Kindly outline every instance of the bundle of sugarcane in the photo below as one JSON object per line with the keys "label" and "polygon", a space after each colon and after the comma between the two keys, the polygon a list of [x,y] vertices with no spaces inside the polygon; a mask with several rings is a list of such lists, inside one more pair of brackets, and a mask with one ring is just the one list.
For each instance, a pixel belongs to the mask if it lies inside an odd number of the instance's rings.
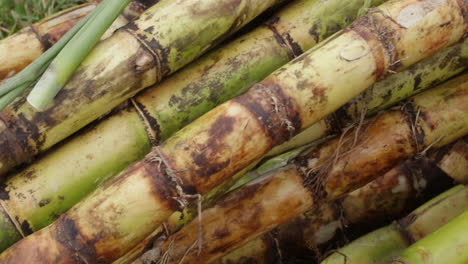
{"label": "bundle of sugarcane", "polygon": [[[53,150],[36,162],[7,180],[2,191],[2,206],[9,216],[2,221],[3,230],[15,230],[15,226],[21,228],[17,231],[12,231],[13,236],[7,235],[0,237],[0,243],[4,249],[20,238],[46,226],[96,188],[99,184],[115,175],[133,162],[143,158],[150,150],[151,146],[158,144],[188,123],[217,105],[245,91],[254,83],[259,81],[297,55],[335,32],[357,16],[359,11],[371,7],[381,1],[352,0],[343,5],[340,0],[322,2],[315,0],[303,0],[286,7],[264,25],[220,48],[211,52],[191,65],[133,99],[129,106],[104,120],[94,127]],[[413,68],[411,72],[422,74],[428,78],[419,88],[426,89],[425,84],[441,79],[446,79],[458,73],[466,67],[462,62],[468,58],[464,43],[450,48]],[[73,164],[58,168],[55,164]],[[316,28],[313,35],[309,32],[311,28]]]}
{"label": "bundle of sugarcane", "polygon": [[[204,212],[200,220],[196,219],[170,238],[161,247],[159,257],[164,259],[164,263],[178,263],[183,260],[187,263],[199,262],[209,263],[226,254],[257,236],[289,220],[312,207],[317,208],[325,202],[339,198],[389,170],[403,159],[423,151],[429,147],[440,147],[468,133],[468,120],[466,114],[466,107],[468,75],[466,74],[437,88],[416,96],[400,108],[384,112],[373,120],[356,128],[343,136],[321,144],[296,158],[283,168],[271,173],[262,179],[257,180],[234,193]],[[201,250],[196,250],[196,242],[201,240],[202,246]],[[414,109],[418,109],[421,118],[415,119]],[[201,236],[197,230],[202,230]]]}
{"label": "bundle of sugarcane", "polygon": [[[400,99],[428,88],[437,83],[444,80],[449,72],[458,73],[464,69],[464,67],[460,68],[456,65],[466,65],[466,56],[468,56],[468,43],[466,40],[460,44],[455,45],[417,64],[402,72],[393,75],[377,83],[363,94],[346,105],[340,108],[337,112],[342,114],[334,114],[326,119],[314,125],[288,142],[274,148],[267,156],[272,155],[277,152],[284,151],[298,145],[304,145],[333,132],[338,132],[343,127],[351,125],[359,121],[363,114],[370,114],[374,113],[385,105],[387,106],[395,103]],[[176,231],[185,224],[191,221],[198,212],[197,205],[193,205],[180,212],[173,214],[167,224],[166,230],[158,229],[118,263],[128,263],[141,254],[147,247],[151,240],[155,240],[165,232],[168,228],[172,231]],[[250,165],[227,181],[211,191],[203,197],[203,206],[208,207],[211,205],[232,186],[234,182],[244,175],[256,162]],[[274,159],[271,165],[266,163],[263,167],[267,167],[268,171],[272,168],[277,168],[279,164],[286,164],[286,161],[297,155],[296,151],[289,154]],[[260,170],[265,173],[265,168],[261,168],[243,178],[250,180],[258,175]],[[444,61],[450,58],[454,59],[448,64]],[[448,65],[452,65],[450,70],[446,72]],[[454,166],[462,171],[464,167]],[[453,172],[454,177],[460,174]],[[249,253],[254,253],[250,249]],[[455,54],[461,54],[460,57]]]}
{"label": "bundle of sugarcane", "polygon": [[[419,242],[410,249],[405,250],[409,245],[422,239],[442,227],[448,222],[460,215],[467,215],[463,212],[468,212],[468,186],[457,186],[428,202],[407,216],[395,222],[390,225],[379,229],[356,240],[325,259],[321,264],[339,264],[344,263],[355,264],[390,263],[393,258],[401,254],[406,255],[400,260],[400,263],[454,263],[465,263],[468,259],[468,255],[462,253],[466,251],[466,242],[463,225],[457,230],[463,234],[449,234],[450,237],[456,239],[451,241],[438,240],[436,244],[446,242],[450,245],[461,247],[463,249],[448,250],[444,250],[436,246],[436,250],[424,248],[419,246],[424,241]],[[465,220],[463,220],[466,227],[466,216],[462,216]],[[419,259],[417,262],[407,259]],[[419,248],[419,253],[413,254]]]}
{"label": "bundle of sugarcane", "polygon": [[143,13],[140,18],[119,29],[110,37],[98,44],[54,100],[53,104],[49,104],[44,111],[38,112],[22,97],[0,113],[0,174],[42,152],[118,105],[142,89],[156,83],[163,77],[176,71],[214,46],[267,9],[286,0],[250,1],[225,0],[221,1],[206,1],[196,0],[181,2],[177,0],[165,0],[158,3]]}
{"label": "bundle of sugarcane", "polygon": [[[4,79],[12,76],[23,69],[42,54],[54,44],[79,21],[92,11],[100,1],[94,1],[87,4],[85,4],[65,10],[55,15],[46,18],[35,24],[24,28],[17,33],[5,39],[0,41],[0,82]],[[152,5],[156,4],[157,0],[147,1],[134,0],[115,21],[103,37],[107,38],[117,29],[139,16],[143,11]]]}
{"label": "bundle of sugarcane", "polygon": [[[415,206],[446,189],[451,185],[451,179],[455,179],[459,182],[466,182],[468,178],[468,170],[464,171],[453,170],[453,163],[457,163],[456,169],[468,166],[468,142],[466,137],[449,146],[429,152],[427,157],[420,157],[406,161],[365,186],[347,195],[343,199],[324,204],[303,214],[292,221],[254,239],[238,249],[219,260],[215,263],[239,263],[247,260],[251,263],[270,263],[274,260],[282,259],[287,260],[307,255],[311,258],[323,248],[337,237],[340,229],[350,229],[350,226],[373,226],[380,225],[384,220],[398,217]],[[283,155],[272,160],[249,174],[261,177],[271,172],[271,163],[276,163],[275,169],[285,166],[289,161]],[[147,251],[136,263],[149,263],[159,249],[155,241],[147,241],[145,245],[153,243],[155,248]],[[168,222],[166,228],[171,231],[175,228],[173,223]],[[131,259],[126,259],[116,263],[121,264],[132,263]]]}
{"label": "bundle of sugarcane", "polygon": [[[461,10],[466,7],[463,2],[451,1],[436,3],[432,1],[391,1],[364,17],[320,47],[300,57],[258,84],[246,94],[220,106],[179,132],[153,151],[144,162],[135,164],[64,215],[53,224],[21,241],[1,255],[4,262],[58,262],[57,257],[68,260],[74,256],[87,262],[109,262],[142,239],[173,212],[186,204],[188,198],[204,193],[264,154],[275,145],[283,142],[298,132],[337,108],[384,76],[389,71],[400,70],[430,55],[439,49],[458,41],[463,35],[466,27]],[[426,5],[423,12],[418,14],[417,19],[397,15],[422,4]],[[389,166],[415,152],[416,148],[409,148],[390,158]],[[435,136],[444,129],[428,130],[424,141],[417,146],[433,143]],[[445,144],[462,131],[455,126],[458,130],[434,144]],[[381,37],[384,32],[392,32],[396,37],[390,40]],[[454,114],[450,124],[457,124],[457,107],[452,106]],[[435,36],[442,41],[435,45],[427,45],[426,41],[433,41]],[[398,63],[397,55],[404,53],[408,58]],[[328,60],[327,64],[318,63],[323,59]],[[26,248],[29,252],[19,253]],[[338,79],[335,72],[340,72]],[[439,26],[448,22],[447,26]],[[349,87],[351,81],[354,85]]]}

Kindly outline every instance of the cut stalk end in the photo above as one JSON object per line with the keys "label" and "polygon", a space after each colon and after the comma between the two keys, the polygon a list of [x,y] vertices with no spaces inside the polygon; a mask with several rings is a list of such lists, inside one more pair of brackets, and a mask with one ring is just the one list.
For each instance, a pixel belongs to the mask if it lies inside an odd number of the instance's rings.
{"label": "cut stalk end", "polygon": [[62,88],[64,85],[59,79],[53,70],[52,64],[51,67],[46,71],[30,93],[27,98],[28,103],[36,109],[42,111],[46,109],[48,105],[52,102],[54,98]]}

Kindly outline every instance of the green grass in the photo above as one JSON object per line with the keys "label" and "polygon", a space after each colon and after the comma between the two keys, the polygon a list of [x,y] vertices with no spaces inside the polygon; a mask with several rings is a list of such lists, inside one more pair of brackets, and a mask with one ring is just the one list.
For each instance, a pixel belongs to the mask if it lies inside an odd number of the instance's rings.
{"label": "green grass", "polygon": [[0,0],[0,39],[4,38],[9,35],[14,33],[24,27],[38,21],[43,18],[51,15],[59,11],[86,2],[83,0]]}

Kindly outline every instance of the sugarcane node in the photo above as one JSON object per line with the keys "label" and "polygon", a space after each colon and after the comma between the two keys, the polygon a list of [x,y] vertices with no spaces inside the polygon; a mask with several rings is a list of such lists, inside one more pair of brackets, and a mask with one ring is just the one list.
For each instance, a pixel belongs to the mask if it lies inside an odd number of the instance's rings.
{"label": "sugarcane node", "polygon": [[292,99],[285,95],[282,89],[275,82],[263,82],[256,85],[247,93],[232,100],[242,105],[255,116],[264,129],[265,134],[268,135],[272,146],[278,145],[290,139],[300,131],[302,124],[297,107]]}
{"label": "sugarcane node", "polygon": [[145,127],[145,130],[151,142],[152,146],[156,146],[159,145],[162,139],[161,134],[161,128],[156,118],[155,118],[149,113],[144,104],[143,104],[138,101],[138,97],[131,99],[130,100],[133,106],[137,111],[140,119],[143,123]]}
{"label": "sugarcane node", "polygon": [[154,146],[152,152],[152,154],[148,157],[149,161],[157,164],[159,170],[164,172],[165,178],[170,180],[171,184],[174,188],[177,195],[173,195],[172,198],[179,203],[179,210],[181,210],[189,204],[188,200],[195,198],[201,200],[201,196],[196,193],[196,189],[191,186],[187,186],[184,182],[183,178],[177,175],[177,171],[173,170],[170,166],[170,163],[166,159],[161,151],[158,146]]}
{"label": "sugarcane node", "polygon": [[[156,76],[156,82],[158,82],[166,75],[171,72],[168,61],[169,48],[164,48],[154,37],[149,40],[149,34],[138,33],[140,29],[134,22],[131,22],[116,31],[123,31],[128,33],[138,40],[142,47],[147,51],[153,56],[153,66],[155,66]],[[138,73],[138,65],[136,65],[135,69]],[[147,66],[144,68],[152,68]],[[145,30],[142,31],[145,32]]]}
{"label": "sugarcane node", "polygon": [[[398,55],[393,43],[393,38],[396,38],[397,31],[390,26],[392,21],[385,16],[381,15],[381,11],[377,9],[372,9],[369,14],[357,20],[350,25],[349,30],[356,32],[358,35],[368,43],[370,47],[376,47],[370,50],[374,57],[376,68],[373,74],[378,81],[386,77],[390,71],[394,71],[398,66]],[[366,54],[360,55],[365,56]]]}
{"label": "sugarcane node", "polygon": [[411,130],[411,135],[413,139],[411,143],[416,150],[417,154],[423,151],[422,146],[424,146],[425,132],[418,124],[419,119],[421,115],[421,111],[417,110],[413,104],[411,100],[401,104],[400,110],[404,115],[405,121],[406,121]]}
{"label": "sugarcane node", "polygon": [[292,37],[287,31],[282,34],[278,31],[275,25],[279,21],[280,17],[275,17],[271,19],[270,19],[263,24],[274,33],[274,37],[277,42],[288,49],[288,52],[292,59],[297,57],[304,53],[304,52],[300,46]]}

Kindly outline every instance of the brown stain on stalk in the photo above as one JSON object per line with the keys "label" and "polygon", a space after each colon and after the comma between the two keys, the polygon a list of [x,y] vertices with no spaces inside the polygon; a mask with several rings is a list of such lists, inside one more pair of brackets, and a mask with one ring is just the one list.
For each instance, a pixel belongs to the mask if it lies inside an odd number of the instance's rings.
{"label": "brown stain on stalk", "polygon": [[[32,29],[35,33],[43,46],[44,51],[50,48],[56,43],[73,27],[83,18],[89,13],[83,13],[80,15],[69,15],[77,10],[70,10],[70,11],[61,15],[69,18],[61,22],[50,27],[47,27],[47,33],[43,34],[38,30],[42,25],[46,25],[49,20],[45,21],[39,25],[35,25],[31,26]],[[53,17],[50,21],[54,21]]]}
{"label": "brown stain on stalk", "polygon": [[230,160],[224,160],[223,151],[225,147],[226,136],[230,135],[233,130],[237,120],[235,117],[225,116],[220,116],[212,125],[208,131],[209,136],[211,139],[210,146],[205,148],[205,150],[198,152],[192,152],[192,158],[194,162],[198,167],[198,168],[195,172],[196,177],[208,177],[213,174],[225,168],[230,162]]}
{"label": "brown stain on stalk", "polygon": [[264,23],[264,26],[273,32],[275,40],[282,46],[287,48],[290,58],[292,59],[299,56],[304,53],[304,52],[300,46],[292,37],[288,32],[283,32],[283,34],[280,33],[275,26],[275,24],[277,24],[281,18],[279,17],[273,17]]}
{"label": "brown stain on stalk", "polygon": [[[69,82],[68,87],[73,86],[73,89],[63,89],[53,101],[62,103],[54,104],[49,108],[41,112],[33,112],[31,116],[26,118],[23,113],[23,108],[30,108],[24,97],[5,109],[0,114],[0,162],[6,162],[6,169],[30,160],[31,158],[39,153],[46,138],[48,130],[52,128],[80,111],[81,106],[96,100],[108,94],[109,89],[101,89],[114,80],[114,76],[98,79],[89,78],[100,74],[106,67],[106,62],[102,61],[92,72],[88,72],[89,69],[82,69],[77,71]],[[121,84],[126,89],[122,89],[117,96],[126,97],[141,88],[143,80],[137,78],[145,72],[138,71],[137,63],[138,59],[144,56],[150,56],[142,48],[127,61],[115,69],[116,74],[120,72],[132,75],[127,79],[138,80],[127,85]],[[87,79],[91,80],[83,81]]]}
{"label": "brown stain on stalk", "polygon": [[[72,264],[86,264],[79,256],[62,244],[56,242],[54,239],[56,235],[56,231],[49,228],[45,228],[34,235],[40,237],[42,242],[39,243],[30,237],[21,240],[14,245],[15,250],[10,250],[2,254],[0,258],[0,263],[5,264],[28,263],[49,263]],[[21,251],[21,255],[17,253]],[[51,254],[53,252],[53,257]]]}
{"label": "brown stain on stalk", "polygon": [[[97,252],[99,245],[108,243],[107,239],[111,240],[117,235],[111,226],[110,227],[100,221],[95,221],[99,226],[94,228],[101,231],[94,237],[88,237],[82,233],[81,228],[76,220],[64,215],[55,222],[55,227],[57,231],[56,240],[67,247],[70,252],[74,252],[85,263],[99,263],[114,259],[120,256],[121,252],[118,248],[114,249],[108,247],[103,251]],[[162,205],[174,211],[180,210],[180,206],[174,198],[178,196],[173,183],[166,174],[164,164],[157,164],[148,158],[143,161],[133,165],[122,174],[116,178],[102,185],[103,189],[111,187],[116,188],[118,185],[127,183],[126,179],[136,173],[142,174],[150,180],[154,199],[158,200],[158,204]],[[124,212],[117,207],[111,205],[110,208],[112,217],[109,221],[116,221]],[[88,211],[90,218],[101,219],[102,212]],[[102,199],[94,201],[97,206],[90,206],[90,208],[98,207],[98,205],[104,202],[109,197],[103,197]],[[142,172],[135,172],[138,170]]]}

